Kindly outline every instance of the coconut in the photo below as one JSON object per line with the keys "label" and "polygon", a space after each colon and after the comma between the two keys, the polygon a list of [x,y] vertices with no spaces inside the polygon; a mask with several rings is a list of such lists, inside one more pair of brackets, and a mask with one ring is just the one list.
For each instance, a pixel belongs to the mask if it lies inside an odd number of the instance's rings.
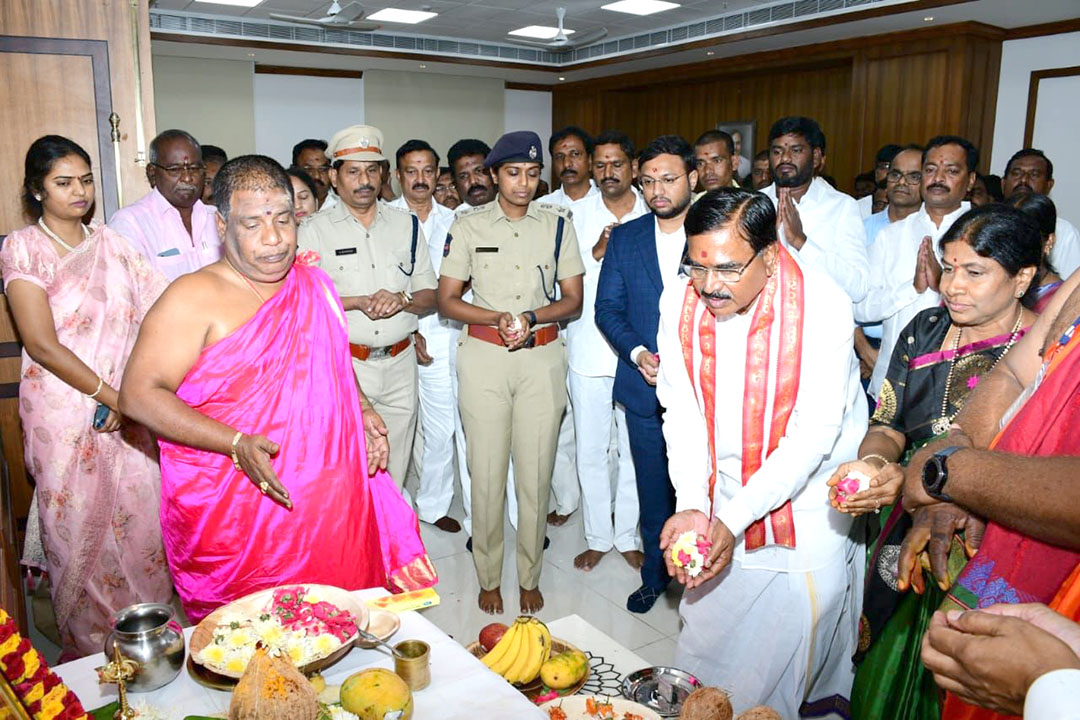
{"label": "coconut", "polygon": [[711,687],[700,687],[691,693],[682,704],[679,720],[732,720],[734,714],[728,694],[719,689]]}
{"label": "coconut", "polygon": [[748,710],[738,716],[737,720],[783,720],[782,716],[775,710],[769,706],[759,705]]}
{"label": "coconut", "polygon": [[242,675],[234,691],[228,714],[229,720],[316,720],[319,713],[317,694],[311,684],[287,659],[270,656],[264,648],[260,647]]}

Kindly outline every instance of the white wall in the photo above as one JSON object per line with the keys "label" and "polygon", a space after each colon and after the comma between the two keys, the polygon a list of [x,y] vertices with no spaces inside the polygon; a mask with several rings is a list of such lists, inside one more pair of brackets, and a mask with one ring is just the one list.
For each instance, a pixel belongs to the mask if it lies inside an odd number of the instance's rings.
{"label": "white wall", "polygon": [[542,177],[550,183],[550,160],[546,145],[552,133],[552,93],[544,91],[512,90],[508,89],[505,93],[504,118],[504,127],[506,132],[521,130],[531,130],[537,133],[544,144],[545,165]]}
{"label": "white wall", "polygon": [[[1023,146],[1030,75],[1032,71],[1080,65],[1080,32],[1008,41],[1003,44],[990,172],[1001,175],[1008,158]],[[1075,223],[1080,220],[1080,214],[1075,208],[1080,195],[1080,156],[1073,137],[1076,118],[1080,116],[1080,77],[1040,80],[1033,146],[1045,151],[1054,163],[1055,187],[1051,194],[1061,214]]]}
{"label": "white wall", "polygon": [[308,76],[260,74],[254,74],[254,107],[255,151],[274,158],[287,167],[290,163],[292,146],[303,139],[314,138],[329,141],[335,132],[347,126],[364,123],[364,80],[360,78],[329,78]]}
{"label": "white wall", "polygon": [[202,143],[217,145],[223,148],[230,157],[253,152],[255,148],[253,97],[253,62],[217,60],[154,55],[153,66],[156,124],[158,131],[173,128],[186,130]]}

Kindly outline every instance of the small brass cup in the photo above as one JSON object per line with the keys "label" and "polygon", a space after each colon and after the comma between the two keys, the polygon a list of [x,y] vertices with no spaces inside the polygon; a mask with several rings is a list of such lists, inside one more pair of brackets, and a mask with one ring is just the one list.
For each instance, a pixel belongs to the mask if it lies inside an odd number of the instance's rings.
{"label": "small brass cup", "polygon": [[396,653],[394,657],[395,671],[406,683],[412,691],[418,691],[427,687],[431,683],[430,668],[430,647],[426,642],[418,640],[406,640],[394,645]]}

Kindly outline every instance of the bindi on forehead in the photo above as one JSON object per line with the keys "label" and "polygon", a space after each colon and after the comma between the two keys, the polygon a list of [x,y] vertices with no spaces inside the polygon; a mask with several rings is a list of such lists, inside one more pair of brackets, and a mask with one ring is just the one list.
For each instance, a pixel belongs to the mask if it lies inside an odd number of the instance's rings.
{"label": "bindi on forehead", "polygon": [[702,251],[701,250],[699,258],[703,259],[707,258],[707,254],[706,251]]}

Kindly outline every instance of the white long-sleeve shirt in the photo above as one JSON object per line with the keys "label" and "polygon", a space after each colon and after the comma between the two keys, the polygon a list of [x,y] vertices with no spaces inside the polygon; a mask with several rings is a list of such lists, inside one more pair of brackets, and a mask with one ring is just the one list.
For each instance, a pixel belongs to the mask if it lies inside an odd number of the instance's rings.
{"label": "white long-sleeve shirt", "polygon": [[1080,694],[1080,669],[1059,669],[1042,675],[1030,686],[1025,699],[1023,718],[1027,720],[1080,720],[1080,703],[1077,698]]}
{"label": "white long-sleeve shirt", "polygon": [[[796,250],[787,242],[784,225],[780,226],[779,236],[787,248],[800,259],[803,265],[817,268],[832,278],[848,295],[852,302],[862,301],[869,288],[866,236],[860,211],[854,198],[836,190],[820,177],[815,177],[803,197],[795,203],[807,241],[801,250]],[[777,205],[777,189],[774,183],[761,190]]]}
{"label": "white long-sleeve shirt", "polygon": [[579,242],[579,247],[585,270],[581,316],[568,324],[566,332],[570,368],[580,375],[592,377],[614,377],[617,369],[618,356],[596,326],[594,313],[598,281],[602,260],[597,260],[593,257],[592,250],[604,229],[612,223],[626,223],[648,213],[648,208],[639,192],[631,187],[635,200],[634,208],[621,218],[617,218],[604,202],[602,194],[598,193],[576,204],[573,209],[573,219]]}
{"label": "white long-sleeve shirt", "polygon": [[1066,278],[1080,267],[1080,234],[1075,226],[1065,219],[1058,216],[1055,233],[1055,244],[1050,255],[1050,259],[1055,269],[1062,278]]}
{"label": "white long-sleeve shirt", "polygon": [[[455,217],[454,211],[432,200],[432,208],[429,212],[427,220],[420,223],[423,235],[427,243],[432,265],[437,277],[439,274],[447,232]],[[418,319],[418,329],[421,334],[428,334],[437,326],[460,329],[460,325],[454,321],[442,318],[437,312],[434,312]],[[412,213],[403,195],[387,203],[391,206]]]}
{"label": "white long-sleeve shirt", "polygon": [[[717,479],[714,490],[714,513],[736,537],[735,559],[747,568],[794,572],[815,570],[834,560],[843,550],[852,518],[829,507],[827,481],[836,466],[855,457],[867,428],[867,411],[853,348],[854,325],[850,299],[831,279],[804,264],[804,323],[800,382],[795,403],[783,439],[746,485],[742,485],[742,420],[748,332],[755,308],[716,324],[716,429]],[[676,511],[695,509],[709,513],[708,482],[711,466],[705,413],[687,371],[678,332],[686,284],[678,282],[666,288],[661,298],[658,347],[661,357],[656,396],[664,407],[663,430],[668,449],[669,473],[676,492]],[[796,548],[769,545],[746,553],[743,535],[748,526],[792,499]],[[773,322],[765,434],[772,414],[780,321]],[[694,347],[694,383],[698,382],[701,359],[698,343]],[[694,328],[706,308],[700,302],[695,313]],[[771,526],[766,522],[767,541],[772,542]]]}
{"label": "white long-sleeve shirt", "polygon": [[882,229],[870,250],[870,287],[865,299],[855,305],[855,320],[867,323],[882,322],[882,339],[879,353],[870,382],[869,392],[876,397],[886,376],[893,351],[900,334],[910,321],[922,310],[940,305],[941,295],[929,288],[920,294],[913,286],[919,248],[925,236],[931,237],[934,251],[940,263],[938,241],[958,218],[970,209],[969,203],[963,201],[958,209],[944,217],[940,226],[936,226],[927,213],[924,205],[915,213]]}

